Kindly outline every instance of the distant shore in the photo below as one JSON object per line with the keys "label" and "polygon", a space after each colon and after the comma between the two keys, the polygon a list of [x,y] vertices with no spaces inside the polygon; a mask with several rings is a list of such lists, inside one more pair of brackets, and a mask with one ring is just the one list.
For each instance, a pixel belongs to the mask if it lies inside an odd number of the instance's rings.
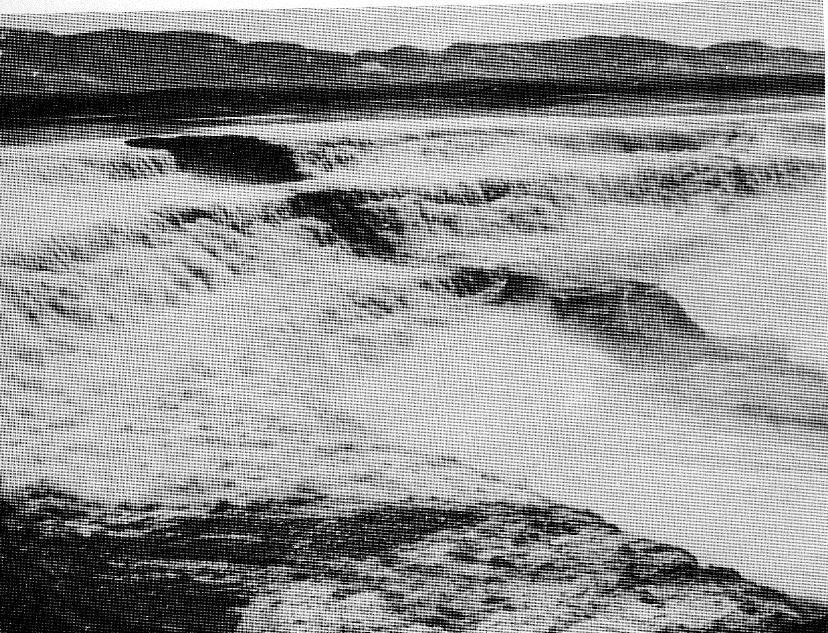
{"label": "distant shore", "polygon": [[79,118],[107,117],[116,121],[145,120],[161,121],[185,117],[200,117],[278,113],[288,108],[355,107],[362,109],[376,103],[385,108],[429,107],[437,99],[440,108],[453,106],[504,107],[550,106],[610,96],[623,97],[714,98],[747,98],[790,95],[818,95],[824,93],[824,75],[815,73],[751,76],[710,76],[694,78],[656,78],[648,81],[574,82],[467,80],[448,82],[348,87],[316,86],[260,89],[223,87],[178,88],[137,92],[60,93],[50,94],[0,94],[0,128],[68,117]]}

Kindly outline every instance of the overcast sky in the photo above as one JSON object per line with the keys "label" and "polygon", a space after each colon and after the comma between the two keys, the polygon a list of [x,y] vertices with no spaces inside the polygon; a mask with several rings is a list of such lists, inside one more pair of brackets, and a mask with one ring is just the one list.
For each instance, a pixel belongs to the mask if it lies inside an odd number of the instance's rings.
{"label": "overcast sky", "polygon": [[[115,27],[148,30],[186,29],[221,33],[243,40],[275,40],[295,42],[314,47],[340,50],[381,49],[404,44],[437,50],[457,41],[515,41],[555,39],[593,34],[617,35],[632,34],[684,44],[703,45],[729,40],[760,40],[775,46],[797,46],[810,49],[823,49],[823,11],[821,2],[810,0],[756,0],[726,1],[709,0],[701,2],[673,3],[630,2],[611,4],[581,4],[559,3],[543,6],[524,4],[508,6],[440,6],[341,8],[303,9],[283,9],[272,11],[224,11],[0,15],[0,27],[33,28],[65,33]],[[0,12],[43,11],[37,0],[11,5],[7,0],[0,0]],[[87,0],[83,3],[65,2],[60,5],[67,10],[76,4],[93,9],[108,8],[104,3]],[[194,4],[166,2],[161,6],[185,8]],[[141,4],[132,2],[131,7],[141,8]]]}

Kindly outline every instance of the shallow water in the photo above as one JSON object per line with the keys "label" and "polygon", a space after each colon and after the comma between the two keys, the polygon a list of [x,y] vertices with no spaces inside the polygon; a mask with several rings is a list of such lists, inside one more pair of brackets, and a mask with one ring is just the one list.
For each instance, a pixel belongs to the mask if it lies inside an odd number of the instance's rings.
{"label": "shallow water", "polygon": [[[3,483],[16,488],[45,478],[81,495],[97,498],[155,499],[210,487],[217,462],[231,460],[233,446],[275,410],[306,433],[328,432],[332,425],[427,451],[451,454],[564,502],[591,508],[623,528],[688,548],[705,562],[735,568],[750,578],[799,595],[828,596],[828,505],[826,351],[824,116],[821,102],[764,101],[760,104],[697,104],[652,116],[540,111],[310,120],[230,120],[195,133],[251,135],[292,148],[304,181],[254,184],[189,173],[166,152],[126,147],[135,130],[39,138],[0,146],[2,236],[0,240],[0,385],[5,425]],[[654,305],[628,298],[632,282],[662,291]],[[679,320],[665,297],[672,297],[703,334]],[[222,440],[210,449],[193,439],[208,431]],[[286,481],[306,476],[287,461],[281,466]],[[559,303],[575,289],[587,303]],[[510,293],[522,279],[536,290]]]}

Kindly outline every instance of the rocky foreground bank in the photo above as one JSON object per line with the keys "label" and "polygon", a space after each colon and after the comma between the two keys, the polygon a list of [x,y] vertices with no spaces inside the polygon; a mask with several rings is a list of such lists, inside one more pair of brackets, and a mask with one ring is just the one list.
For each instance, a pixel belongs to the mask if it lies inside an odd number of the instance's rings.
{"label": "rocky foreground bank", "polygon": [[[136,500],[68,492],[57,483],[7,491],[2,507],[2,550],[0,554],[0,630],[7,632],[155,632],[168,631],[270,633],[372,632],[581,633],[771,632],[820,630],[820,614],[775,591],[749,582],[731,570],[701,566],[689,552],[625,533],[590,512],[559,506],[447,459],[427,458],[384,446],[342,441],[332,434],[317,440],[285,433],[272,444],[282,456],[295,454],[294,480],[277,482],[272,478],[284,462],[257,469],[229,462],[214,470],[209,481],[178,483],[162,498]],[[248,440],[251,459],[260,459],[269,451],[261,438]]]}

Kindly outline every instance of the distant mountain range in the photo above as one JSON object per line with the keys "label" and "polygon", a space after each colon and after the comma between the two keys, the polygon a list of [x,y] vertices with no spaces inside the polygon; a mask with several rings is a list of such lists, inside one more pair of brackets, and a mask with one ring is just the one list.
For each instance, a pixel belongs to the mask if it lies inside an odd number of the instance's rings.
{"label": "distant mountain range", "polygon": [[330,89],[369,88],[465,81],[572,82],[626,82],[731,77],[749,77],[824,74],[824,51],[806,51],[794,48],[774,48],[760,42],[731,42],[700,48],[629,36],[615,37],[594,36],[554,41],[492,44],[457,43],[437,53],[404,45],[383,51],[363,51],[353,54],[314,49],[283,42],[243,42],[221,35],[187,31],[151,32],[111,30],[64,35],[16,29],[0,29],[0,95],[51,95],[73,93],[126,93],[185,88],[300,89],[315,88]]}

